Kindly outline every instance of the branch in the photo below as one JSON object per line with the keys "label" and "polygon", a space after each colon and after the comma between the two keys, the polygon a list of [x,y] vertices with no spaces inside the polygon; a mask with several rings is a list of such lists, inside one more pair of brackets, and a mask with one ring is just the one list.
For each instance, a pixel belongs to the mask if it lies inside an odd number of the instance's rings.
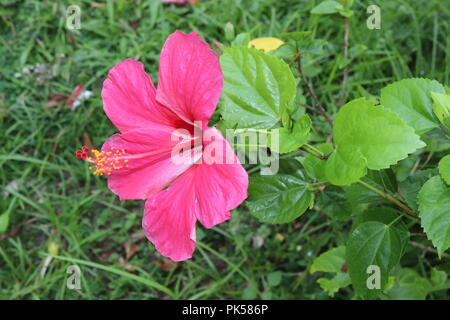
{"label": "branch", "polygon": [[[434,254],[438,255],[438,254],[437,250],[434,249],[421,244],[417,242],[411,241],[409,241],[409,244],[412,246],[419,248],[425,252],[433,253]],[[443,253],[441,257],[448,258],[450,257],[450,255]]]}
{"label": "branch", "polygon": [[315,91],[312,85],[308,80],[303,70],[301,60],[301,55],[297,47],[297,54],[294,59],[297,63],[297,68],[300,75],[302,79],[306,85],[308,89],[313,101],[318,108],[319,113],[323,115],[325,119],[329,122],[330,126],[334,125],[333,124],[333,120],[328,114],[326,110],[322,105],[317,97],[315,93]]}
{"label": "branch", "polygon": [[[338,104],[341,105],[344,103],[346,87],[347,87],[349,69],[348,65],[346,65],[343,70],[343,78],[340,91],[339,93],[339,97]],[[346,60],[348,59],[349,37],[350,26],[349,22],[349,18],[345,17],[344,20],[344,48],[343,46],[344,52],[344,59]]]}
{"label": "branch", "polygon": [[403,203],[400,201],[396,199],[389,194],[378,189],[366,183],[359,179],[358,183],[367,189],[370,190],[396,205],[404,212],[411,216],[416,217],[417,217],[417,214],[411,209]]}
{"label": "branch", "polygon": [[[357,182],[362,186],[371,191],[379,195],[399,207],[402,211],[411,216],[417,219],[417,214],[411,209],[406,205],[400,201],[389,194],[378,189],[368,184],[361,180]],[[310,154],[322,160],[325,160],[329,157],[316,148],[308,144],[304,144],[301,148]]]}

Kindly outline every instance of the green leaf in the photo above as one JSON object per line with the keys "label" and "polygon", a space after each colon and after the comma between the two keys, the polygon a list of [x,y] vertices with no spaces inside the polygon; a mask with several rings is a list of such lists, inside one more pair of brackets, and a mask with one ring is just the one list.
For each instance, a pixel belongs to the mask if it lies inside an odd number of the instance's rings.
{"label": "green leaf", "polygon": [[380,171],[374,170],[369,170],[367,176],[369,178],[380,186],[381,186],[384,191],[390,191],[397,194],[398,188],[397,180],[395,174],[391,168],[387,168],[389,169],[379,170]]}
{"label": "green leaf", "polygon": [[322,2],[311,10],[311,13],[320,15],[323,14],[332,14],[337,13],[339,9],[343,9],[343,6],[339,3],[340,2],[327,0]]}
{"label": "green leaf", "polygon": [[418,273],[411,269],[403,268],[396,275],[396,281],[393,287],[387,291],[387,295],[390,299],[395,300],[424,300],[426,296],[431,288],[431,286],[428,280],[421,277]]}
{"label": "green leaf", "polygon": [[295,219],[305,212],[311,204],[313,200],[313,195],[308,188],[308,184],[297,176],[282,174],[270,176],[253,176],[250,178],[249,193],[249,197],[246,202],[246,204],[251,214],[257,217],[260,221],[272,223],[276,224],[289,222]]}
{"label": "green leaf", "polygon": [[243,290],[242,295],[242,299],[247,300],[254,300],[258,296],[258,292],[256,288],[254,286],[250,285]]}
{"label": "green leaf", "polygon": [[334,297],[334,294],[339,291],[339,289],[343,288],[351,284],[351,281],[348,273],[339,272],[334,277],[330,279],[326,278],[319,278],[317,281],[323,290],[327,292],[330,297]]}
{"label": "green leaf", "polygon": [[414,175],[410,176],[404,181],[399,185],[399,190],[401,194],[405,200],[408,206],[415,211],[418,209],[418,196],[419,192],[422,187],[429,179],[437,174],[437,170],[433,169],[429,169],[425,170],[421,170],[417,171]]}
{"label": "green leaf", "polygon": [[367,174],[367,162],[359,150],[354,150],[354,152],[350,149],[346,147],[342,147],[337,149],[328,159],[325,166],[325,173],[328,181],[336,185],[349,185],[359,180],[359,179]]}
{"label": "green leaf", "polygon": [[344,191],[341,187],[331,185],[327,186],[325,190],[319,194],[317,202],[318,209],[323,212],[328,216],[333,219],[340,221],[345,221],[349,219],[351,215],[353,210],[352,205],[348,200]]}
{"label": "green leaf", "polygon": [[285,128],[273,129],[278,130],[279,134],[279,149],[278,153],[282,154],[291,152],[296,150],[306,143],[308,139],[310,132],[312,123],[310,117],[306,113],[294,124],[292,132]]}
{"label": "green leaf", "polygon": [[432,281],[434,285],[439,285],[444,284],[448,277],[447,272],[439,270],[435,268],[433,268],[431,272],[431,281]]}
{"label": "green leaf", "polygon": [[[345,188],[345,195],[348,201],[356,208],[370,205],[379,204],[385,202],[386,200],[378,194],[372,191],[357,183],[355,183]],[[360,180],[377,189],[381,189],[383,188],[372,180],[367,177],[365,177]]]}
{"label": "green leaf", "polygon": [[345,264],[346,248],[345,246],[339,246],[323,253],[313,261],[313,264],[311,265],[310,272],[311,274],[319,271],[322,272],[341,272],[344,264]]}
{"label": "green leaf", "polygon": [[432,130],[421,136],[423,141],[427,144],[427,146],[424,151],[429,152],[440,152],[450,150],[450,139],[448,139],[445,133],[441,130],[436,128]]}
{"label": "green leaf", "polygon": [[345,246],[339,246],[321,254],[320,256],[315,259],[310,269],[310,273],[321,272],[337,273],[332,279],[326,278],[319,278],[317,281],[320,285],[322,289],[326,291],[332,298],[339,289],[350,285],[350,278],[347,272],[342,271],[345,264],[345,253],[346,249]]}
{"label": "green leaf", "polygon": [[428,180],[421,189],[418,196],[419,202],[419,213],[421,220],[421,224],[428,237],[437,249],[440,257],[444,251],[450,247],[450,187],[446,185],[438,175]]}
{"label": "green leaf", "polygon": [[250,41],[251,41],[251,37],[249,33],[241,33],[236,36],[236,37],[231,43],[232,46],[247,46]]}
{"label": "green leaf", "polygon": [[5,232],[7,230],[9,223],[9,210],[1,215],[0,216],[0,234]]}
{"label": "green leaf", "polygon": [[[316,179],[320,182],[324,182],[328,180],[327,179],[325,173],[325,169],[326,161],[322,160],[317,157],[313,155],[308,153],[304,158],[303,165],[306,171],[309,176]],[[330,143],[325,143],[315,146],[315,147],[325,155],[330,154],[333,150],[333,145]]]}
{"label": "green leaf", "polygon": [[310,36],[311,35],[311,31],[293,31],[295,32],[291,32],[281,33],[280,36],[281,38],[286,39],[297,41],[300,41]]}
{"label": "green leaf", "polygon": [[224,93],[221,113],[228,127],[251,128],[270,128],[279,122],[284,110],[294,102],[296,91],[296,82],[288,65],[281,60],[253,48],[241,47],[232,47],[226,49],[220,59],[221,65],[224,75]]}
{"label": "green leaf", "polygon": [[292,175],[296,177],[301,180],[305,179],[304,173],[302,172],[302,168],[303,169],[301,164],[298,160],[290,158],[291,159],[279,159],[279,163],[278,174],[287,175]]}
{"label": "green leaf", "polygon": [[[401,240],[403,249],[406,249],[409,239],[409,231],[407,225],[400,219],[398,219],[400,214],[399,212],[391,208],[387,207],[378,207],[374,208],[371,208],[362,214],[360,216],[355,222],[352,228],[352,230],[356,229],[360,225],[365,222],[375,221],[376,222],[380,222],[389,225],[392,223],[391,227],[395,228],[397,231]],[[404,253],[403,251],[401,257]]]}
{"label": "green leaf", "polygon": [[450,185],[450,155],[448,155],[446,156],[440,160],[438,167],[439,167],[439,172],[441,176],[446,183]]}
{"label": "green leaf", "polygon": [[433,104],[432,107],[435,114],[439,120],[446,128],[450,130],[450,94],[444,94],[433,92],[431,92],[431,96],[433,100]]}
{"label": "green leaf", "polygon": [[[396,228],[392,227],[380,222],[375,222],[365,222],[360,225],[352,232],[348,241],[346,253],[346,259],[351,280],[357,295],[366,298],[375,298],[386,286],[388,282],[389,274],[393,267],[398,264],[403,251],[401,239]],[[375,288],[369,289],[368,284],[368,280],[371,275],[367,272],[369,266],[378,266],[380,273],[380,289]]]}
{"label": "green leaf", "polygon": [[433,113],[431,95],[431,91],[439,93],[446,93],[444,88],[438,81],[419,78],[407,79],[399,81],[387,86],[381,90],[381,104],[385,107],[393,111],[409,125],[414,128],[417,133],[422,134],[438,126],[439,122],[434,118]]}
{"label": "green leaf", "polygon": [[333,130],[333,134],[337,149],[327,161],[326,168],[326,174],[330,182],[337,185],[347,185],[357,181],[366,174],[368,168],[374,170],[384,169],[407,157],[411,153],[425,145],[420,139],[418,135],[391,111],[379,106],[374,106],[372,102],[363,98],[359,98],[348,103],[341,108],[336,117]]}
{"label": "green leaf", "polygon": [[282,273],[278,271],[273,272],[269,273],[267,278],[268,284],[269,286],[274,287],[278,286],[281,282],[282,278]]}
{"label": "green leaf", "polygon": [[338,9],[338,13],[342,16],[347,18],[351,18],[349,17],[353,16],[354,12],[353,10],[342,8],[343,9]]}

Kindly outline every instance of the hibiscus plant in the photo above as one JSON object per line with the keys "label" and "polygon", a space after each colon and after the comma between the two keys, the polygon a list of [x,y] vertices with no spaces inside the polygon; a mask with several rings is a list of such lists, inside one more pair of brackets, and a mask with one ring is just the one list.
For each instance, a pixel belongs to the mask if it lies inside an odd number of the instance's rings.
{"label": "hibiscus plant", "polygon": [[[331,105],[322,105],[309,79],[305,64],[322,49],[323,43],[308,32],[293,32],[280,35],[281,40],[270,38],[252,40],[246,33],[235,37],[229,24],[227,31],[228,43],[213,50],[196,32],[187,34],[177,31],[168,37],[160,55],[158,80],[156,88],[141,62],[130,59],[120,62],[109,73],[102,90],[104,111],[120,132],[111,136],[103,145],[100,151],[84,149],[77,152],[77,156],[91,162],[94,173],[107,176],[109,189],[123,200],[139,199],[146,200],[142,223],[145,234],[159,252],[175,261],[190,259],[195,249],[197,221],[208,229],[231,218],[231,210],[241,205],[240,214],[251,214],[262,223],[292,223],[303,215],[324,214],[332,221],[348,221],[352,228],[344,244],[321,254],[308,271],[332,274],[318,279],[319,285],[332,296],[341,288],[352,285],[358,298],[374,298],[385,292],[395,293],[396,280],[421,282],[419,296],[436,289],[441,283],[430,283],[411,270],[401,267],[402,258],[411,242],[411,233],[426,236],[440,258],[450,246],[450,156],[441,153],[449,143],[450,115],[450,94],[444,85],[432,79],[414,78],[394,82],[381,89],[379,96],[365,91]],[[441,270],[433,269],[435,279],[439,279]],[[440,154],[439,161],[430,161],[433,154]],[[344,82],[343,93],[339,100],[346,98]],[[348,59],[342,62],[341,68],[349,63]]]}

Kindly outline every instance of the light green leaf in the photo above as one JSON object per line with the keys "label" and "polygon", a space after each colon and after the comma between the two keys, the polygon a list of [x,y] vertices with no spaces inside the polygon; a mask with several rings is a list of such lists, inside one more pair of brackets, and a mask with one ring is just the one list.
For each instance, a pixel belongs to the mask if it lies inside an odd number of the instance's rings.
{"label": "light green leaf", "polygon": [[0,234],[5,232],[7,230],[9,223],[9,210],[1,215],[0,216]]}
{"label": "light green leaf", "polygon": [[[388,282],[389,274],[393,267],[398,264],[403,251],[401,239],[396,228],[392,227],[380,222],[365,222],[360,225],[352,232],[348,241],[346,253],[346,259],[351,280],[357,295],[366,298],[375,298],[386,286]],[[367,272],[369,266],[375,266],[379,268],[380,274],[380,289],[375,288],[369,289],[368,284],[368,280],[371,274]]]}
{"label": "light green leaf", "polygon": [[258,295],[258,291],[254,286],[250,285],[243,290],[242,295],[242,299],[247,300],[252,300],[256,299]]}
{"label": "light green leaf", "polygon": [[289,222],[295,219],[305,212],[311,204],[313,200],[313,195],[308,188],[308,184],[297,176],[282,174],[270,176],[253,176],[250,178],[249,193],[249,197],[246,202],[246,204],[251,214],[255,216],[262,221],[276,224]]}
{"label": "light green leaf", "polygon": [[431,95],[431,91],[439,93],[446,93],[444,88],[438,81],[419,78],[401,80],[389,85],[381,90],[381,104],[385,107],[393,111],[409,125],[414,128],[417,133],[422,134],[438,126],[439,122],[434,118],[433,113]]}
{"label": "light green leaf", "polygon": [[[325,173],[325,169],[326,161],[322,160],[317,157],[313,155],[308,153],[304,159],[303,164],[304,168],[309,176],[316,179],[321,182],[327,181]],[[326,155],[331,153],[333,150],[333,145],[330,143],[321,144],[316,146],[317,149]]]}
{"label": "light green leaf", "polygon": [[345,263],[346,247],[344,246],[339,246],[323,253],[313,261],[310,269],[310,273],[314,273],[319,271],[322,272],[341,272],[342,268]]}
{"label": "light green leaf", "polygon": [[280,120],[284,110],[294,102],[296,91],[296,83],[289,66],[280,59],[253,48],[241,47],[232,47],[226,49],[220,59],[221,64],[224,75],[224,93],[221,113],[228,127],[251,128],[271,128]]}
{"label": "light green leaf", "polygon": [[444,284],[448,277],[447,272],[439,270],[435,268],[433,268],[431,272],[431,281],[432,281],[434,285],[439,285]]}
{"label": "light green leaf", "polygon": [[438,167],[439,167],[439,172],[441,176],[446,183],[450,185],[450,155],[448,155],[446,156],[440,160]]}
{"label": "light green leaf", "polygon": [[349,17],[353,16],[354,12],[353,10],[342,8],[343,9],[338,9],[338,13],[342,16],[347,18],[351,18]]}
{"label": "light green leaf", "polygon": [[268,284],[269,286],[274,287],[278,286],[281,282],[282,278],[282,274],[280,271],[276,271],[268,274],[267,278]]}
{"label": "light green leaf", "polygon": [[334,294],[339,291],[339,289],[343,288],[351,284],[351,282],[350,277],[348,273],[340,272],[330,279],[326,278],[319,278],[317,281],[322,289],[327,292],[330,297],[334,297]]}
{"label": "light green leaf", "polygon": [[438,175],[428,180],[423,186],[419,193],[419,212],[421,220],[421,224],[428,237],[437,249],[440,257],[444,251],[450,247],[450,187],[446,185]]}
{"label": "light green leaf", "polygon": [[295,31],[291,32],[281,33],[280,36],[281,38],[286,39],[297,41],[300,41],[310,36],[311,35],[311,31]]}
{"label": "light green leaf", "polygon": [[322,2],[311,10],[311,13],[320,15],[321,14],[330,14],[337,13],[339,9],[343,9],[343,6],[339,3],[340,2],[327,0]]}
{"label": "light green leaf", "polygon": [[333,130],[334,140],[336,144],[336,152],[327,160],[326,173],[331,183],[338,185],[346,185],[357,181],[366,174],[366,168],[378,170],[387,168],[425,145],[415,133],[412,128],[408,127],[395,113],[380,106],[374,106],[372,102],[363,98],[359,98],[348,103],[341,108],[336,117]]}
{"label": "light green leaf", "polygon": [[395,300],[424,300],[426,296],[431,288],[431,286],[427,279],[421,277],[418,273],[411,269],[404,268],[400,270],[396,275],[396,280],[394,286],[388,290],[387,295],[390,299]]}
{"label": "light green leaf", "polygon": [[279,149],[278,153],[282,154],[291,152],[296,150],[306,143],[308,139],[310,132],[312,123],[310,118],[306,113],[293,125],[292,132],[285,128],[273,129],[279,131]]}
{"label": "light green leaf", "polygon": [[310,273],[321,272],[337,273],[332,279],[326,278],[319,278],[317,281],[320,285],[322,289],[326,291],[332,298],[339,289],[350,285],[350,278],[347,272],[343,272],[343,267],[345,263],[345,253],[346,249],[345,246],[339,246],[321,254],[320,256],[315,259],[310,269]]}
{"label": "light green leaf", "polygon": [[433,100],[433,104],[432,107],[435,114],[439,120],[446,128],[450,130],[450,94],[444,94],[433,92],[431,92],[431,96]]}
{"label": "light green leaf", "polygon": [[336,185],[348,185],[354,183],[367,174],[367,162],[359,150],[352,151],[350,148],[344,146],[339,148],[327,159],[325,167],[325,173],[328,181]]}
{"label": "light green leaf", "polygon": [[251,37],[249,33],[239,33],[231,43],[232,46],[247,46],[251,39]]}

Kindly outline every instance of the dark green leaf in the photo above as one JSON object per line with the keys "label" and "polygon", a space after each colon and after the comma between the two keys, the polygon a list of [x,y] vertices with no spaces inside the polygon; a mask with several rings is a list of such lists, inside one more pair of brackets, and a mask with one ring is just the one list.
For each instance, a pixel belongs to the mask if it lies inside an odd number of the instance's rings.
{"label": "dark green leaf", "polygon": [[305,212],[311,204],[313,200],[313,196],[308,188],[308,184],[297,176],[280,174],[271,176],[253,176],[250,178],[249,193],[249,197],[246,204],[250,211],[250,213],[258,218],[262,221],[276,224],[289,222],[295,219]]}
{"label": "dark green leaf", "polygon": [[[380,222],[365,222],[360,225],[352,232],[348,241],[346,253],[346,258],[348,266],[348,271],[356,294],[364,298],[376,298],[384,288],[388,282],[389,273],[398,262],[403,251],[401,239],[396,228],[392,227]],[[368,266],[374,266],[379,268],[380,274],[380,289],[374,288],[370,289],[368,285],[368,280],[371,275],[368,272]]]}

